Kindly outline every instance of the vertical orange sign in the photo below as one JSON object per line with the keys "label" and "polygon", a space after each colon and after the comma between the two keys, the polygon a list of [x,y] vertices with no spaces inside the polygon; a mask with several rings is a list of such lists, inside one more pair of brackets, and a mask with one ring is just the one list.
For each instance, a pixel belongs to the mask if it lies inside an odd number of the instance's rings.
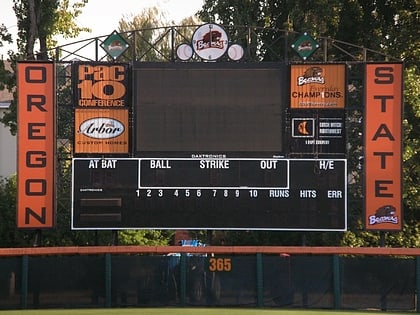
{"label": "vertical orange sign", "polygon": [[402,63],[396,64],[367,64],[365,75],[365,161],[365,229],[370,230],[401,230],[402,226],[402,149]]}
{"label": "vertical orange sign", "polygon": [[309,109],[313,108],[320,109],[334,109],[338,108],[343,109],[345,106],[345,64],[300,64],[298,65],[291,65],[290,86],[291,84],[290,97],[290,107],[298,109]]}
{"label": "vertical orange sign", "polygon": [[54,64],[47,62],[23,62],[18,64],[17,70],[18,80],[18,191],[17,214],[17,228],[52,228],[55,222],[54,183],[54,167],[55,129],[54,124],[55,120],[54,109]]}

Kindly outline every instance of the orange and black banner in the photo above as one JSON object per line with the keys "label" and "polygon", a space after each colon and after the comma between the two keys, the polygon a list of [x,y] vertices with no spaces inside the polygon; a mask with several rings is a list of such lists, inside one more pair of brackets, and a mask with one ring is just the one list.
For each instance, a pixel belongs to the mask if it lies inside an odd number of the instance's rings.
{"label": "orange and black banner", "polygon": [[54,172],[55,164],[55,127],[54,96],[55,92],[54,81],[54,64],[49,62],[20,62],[17,67],[18,83],[17,87],[18,95],[18,173],[17,227],[37,229],[53,228],[55,224]]}
{"label": "orange and black banner", "polygon": [[365,74],[365,133],[364,137],[365,145],[365,229],[370,230],[402,230],[402,123],[403,103],[402,96],[403,78],[403,67],[401,63],[387,63],[385,64],[367,64]]}
{"label": "orange and black banner", "polygon": [[298,65],[291,65],[290,72],[290,108],[295,109],[343,109],[345,106],[345,93],[346,89],[345,78],[345,64],[300,64]]}
{"label": "orange and black banner", "polygon": [[74,149],[75,153],[129,153],[129,128],[128,109],[94,109],[75,109],[75,144]]}
{"label": "orange and black banner", "polygon": [[73,89],[75,98],[74,102],[77,108],[123,108],[129,106],[129,80],[128,76],[129,65],[125,63],[86,62],[73,63],[73,81],[75,85]]}

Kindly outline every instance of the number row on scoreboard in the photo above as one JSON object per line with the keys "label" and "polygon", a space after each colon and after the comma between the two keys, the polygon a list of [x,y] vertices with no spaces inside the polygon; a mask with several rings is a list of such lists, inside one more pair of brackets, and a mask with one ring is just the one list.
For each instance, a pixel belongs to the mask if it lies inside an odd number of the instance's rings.
{"label": "number row on scoreboard", "polygon": [[288,198],[290,193],[288,189],[270,189],[248,188],[229,189],[159,189],[136,189],[136,196],[139,198],[166,197],[172,197],[176,198],[178,197],[195,198],[222,197],[226,198],[230,197],[237,198],[243,197],[256,198],[263,196],[273,198]]}

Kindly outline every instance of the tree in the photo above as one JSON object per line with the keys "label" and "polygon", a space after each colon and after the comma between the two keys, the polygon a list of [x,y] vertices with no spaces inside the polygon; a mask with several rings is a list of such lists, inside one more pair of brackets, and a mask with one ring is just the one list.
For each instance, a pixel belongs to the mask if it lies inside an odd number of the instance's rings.
{"label": "tree", "polygon": [[[10,72],[5,68],[5,64],[3,58],[0,61],[0,90],[4,90],[8,81],[8,79]],[[8,43],[12,43],[12,37],[8,30],[4,24],[0,24],[0,47],[3,47],[5,42]]]}
{"label": "tree", "polygon": [[169,43],[168,39],[165,35],[165,31],[162,32],[160,28],[164,26],[166,19],[165,14],[159,11],[157,7],[153,7],[151,8],[147,8],[137,15],[127,16],[123,18],[119,21],[119,33],[126,33],[135,31],[134,47],[132,47],[131,52],[126,54],[132,61],[134,51],[138,60],[147,61],[153,61],[164,60],[164,56],[169,52]]}
{"label": "tree", "polygon": [[[46,60],[51,56],[50,51],[55,43],[53,37],[58,34],[71,38],[75,37],[83,31],[90,31],[86,28],[78,27],[74,21],[81,13],[81,9],[84,7],[88,0],[82,0],[70,6],[69,0],[32,0],[26,1],[14,0],[14,10],[17,18],[18,34],[17,46],[18,48],[17,52],[9,51],[9,57],[13,71],[7,71],[1,63],[0,66],[0,86],[6,87],[9,91],[13,91],[16,86],[16,62],[19,60],[26,60],[41,59]],[[15,135],[17,131],[16,94],[7,112],[0,119],[3,124],[10,129],[11,134]],[[35,52],[35,43],[38,38],[40,46],[38,52]],[[4,32],[0,30],[0,35]]]}
{"label": "tree", "polygon": [[10,33],[8,31],[7,27],[3,24],[1,24],[0,27],[0,47],[2,47],[4,46],[3,42],[12,43],[12,37]]}
{"label": "tree", "polygon": [[180,26],[168,26],[169,23],[164,12],[160,12],[157,7],[145,8],[140,14],[123,17],[119,22],[119,32],[125,35],[126,39],[134,43],[134,47],[124,54],[125,59],[129,61],[133,60],[133,55],[135,55],[137,61],[172,61],[174,57],[172,54],[172,39],[176,43],[181,43],[186,41],[190,41],[193,31],[185,26],[199,23],[194,17],[188,17],[182,20]]}
{"label": "tree", "polygon": [[[81,12],[81,10],[89,0],[81,0],[81,2],[77,2],[70,6],[69,0],[27,0],[29,1],[14,0],[14,10],[17,16],[18,34],[18,52],[23,55],[24,59],[41,59],[45,60],[48,59],[48,52],[50,48],[54,47],[55,42],[52,37],[59,34],[67,38],[73,38],[83,31],[89,31],[89,29],[78,27],[74,21]],[[35,43],[38,38],[39,42],[39,51],[35,53]]]}
{"label": "tree", "polygon": [[119,244],[126,245],[141,245],[145,246],[149,245],[150,246],[169,245],[170,241],[173,236],[174,232],[167,230],[122,230],[124,231],[119,231],[118,236]]}
{"label": "tree", "polygon": [[8,178],[0,178],[0,247],[23,247],[30,246],[31,239],[33,238],[33,232],[27,231],[17,230],[15,222],[16,210],[16,203],[17,199],[16,197],[17,181],[16,174]]}

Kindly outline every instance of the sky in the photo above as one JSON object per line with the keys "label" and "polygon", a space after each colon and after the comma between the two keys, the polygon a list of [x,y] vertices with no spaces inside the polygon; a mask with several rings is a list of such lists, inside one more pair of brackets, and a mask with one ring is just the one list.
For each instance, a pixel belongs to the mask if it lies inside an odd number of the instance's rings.
{"label": "sky", "polygon": [[[83,33],[78,38],[67,40],[62,40],[58,39],[58,45],[98,36],[107,35],[118,29],[118,21],[124,17],[141,13],[143,9],[156,6],[163,12],[169,21],[173,21],[176,26],[179,22],[184,18],[195,14],[202,6],[205,0],[89,0],[88,4],[82,9],[82,14],[76,19],[79,26],[87,27],[91,29],[92,33]],[[0,25],[3,24],[8,28],[13,37],[14,42],[16,42],[16,34],[17,30],[16,23],[16,17],[13,10],[13,0],[1,0]],[[16,48],[15,44],[0,47],[0,57],[7,58],[7,50]]]}

